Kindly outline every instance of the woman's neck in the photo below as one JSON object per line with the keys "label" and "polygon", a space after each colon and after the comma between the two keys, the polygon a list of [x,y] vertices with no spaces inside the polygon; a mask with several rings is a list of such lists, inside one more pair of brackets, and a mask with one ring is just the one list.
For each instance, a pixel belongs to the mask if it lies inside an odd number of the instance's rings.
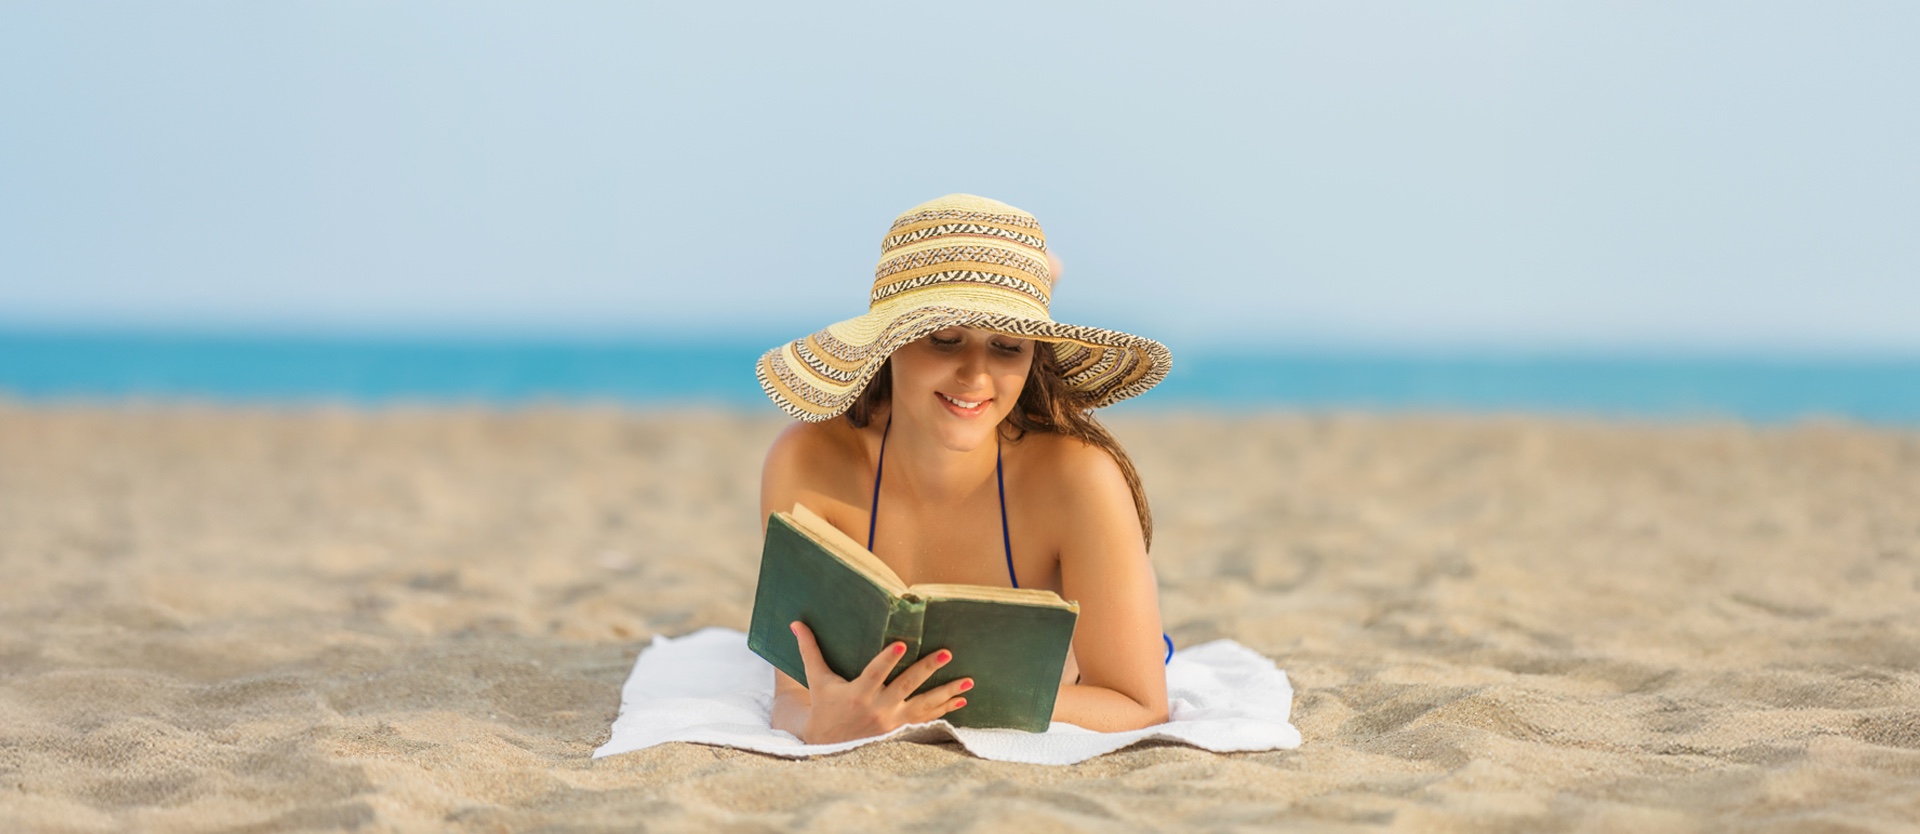
{"label": "woman's neck", "polygon": [[981,489],[993,486],[997,461],[997,435],[973,450],[959,451],[948,448],[931,432],[920,431],[901,418],[895,418],[886,440],[887,483],[898,483],[919,503],[936,506],[959,504],[976,495]]}

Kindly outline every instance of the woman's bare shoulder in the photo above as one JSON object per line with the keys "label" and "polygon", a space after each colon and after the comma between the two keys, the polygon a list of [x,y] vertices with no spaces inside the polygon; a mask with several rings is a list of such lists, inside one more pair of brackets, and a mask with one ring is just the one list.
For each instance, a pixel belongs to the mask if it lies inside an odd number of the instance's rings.
{"label": "woman's bare shoulder", "polygon": [[864,452],[860,430],[842,418],[816,422],[794,422],[781,431],[774,440],[769,450],[768,457],[770,461],[811,465],[856,459]]}
{"label": "woman's bare shoulder", "polygon": [[[1027,474],[1020,486],[1021,502],[1030,507],[1038,544],[1057,553],[1062,572],[1062,592],[1084,604],[1105,594],[1084,587],[1086,576],[1112,576],[1113,565],[1144,563],[1145,547],[1143,525],[1134,502],[1133,491],[1119,462],[1105,447],[1067,435],[1034,433],[1020,445],[1032,441],[1022,468]],[[1008,490],[1010,499],[1016,488],[1010,484]]]}
{"label": "woman's bare shoulder", "polygon": [[858,492],[869,468],[867,442],[861,431],[842,418],[813,423],[796,422],[780,432],[769,448],[762,471],[763,497],[772,509],[788,509],[792,501],[811,494],[842,501]]}
{"label": "woman's bare shoulder", "polygon": [[797,471],[820,471],[824,466],[828,471],[857,461],[862,451],[858,431],[844,420],[835,419],[818,422],[795,422],[784,429],[776,436],[767,453],[766,466],[769,474],[778,469],[789,469]]}
{"label": "woman's bare shoulder", "polygon": [[1128,508],[1132,507],[1130,490],[1118,462],[1105,448],[1072,436],[1051,432],[1031,432],[1018,442],[1026,458],[1026,486],[1046,495],[1061,496],[1069,506],[1089,500],[1097,502],[1119,500]]}
{"label": "woman's bare shoulder", "polygon": [[1096,444],[1063,433],[1034,431],[1024,436],[1019,443],[1039,466],[1039,470],[1056,477],[1074,478],[1111,471],[1114,476],[1121,476],[1118,464],[1107,450]]}

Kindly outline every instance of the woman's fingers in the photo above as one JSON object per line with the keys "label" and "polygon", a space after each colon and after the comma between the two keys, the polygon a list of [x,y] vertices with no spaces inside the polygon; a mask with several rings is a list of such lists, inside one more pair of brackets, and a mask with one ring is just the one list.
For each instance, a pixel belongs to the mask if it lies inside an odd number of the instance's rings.
{"label": "woman's fingers", "polygon": [[905,705],[909,715],[914,716],[911,720],[916,723],[933,720],[965,705],[966,699],[960,695],[972,688],[972,678],[962,678],[942,685],[909,699]]}
{"label": "woman's fingers", "polygon": [[939,669],[952,660],[952,652],[943,648],[921,658],[905,670],[888,685],[888,691],[897,693],[903,701],[907,699]]}
{"label": "woman's fingers", "polygon": [[810,690],[819,686],[821,682],[829,680],[842,680],[827,664],[809,627],[798,620],[790,624],[790,629],[795,635],[808,679],[806,684]]}
{"label": "woman's fingers", "polygon": [[856,678],[849,680],[841,677],[826,662],[810,629],[803,622],[795,621],[789,625],[796,638],[809,679],[808,684],[810,689],[814,687],[813,680],[818,675],[823,680],[832,680],[844,682],[868,681],[876,691],[885,685],[887,673],[893,668],[904,653],[905,644],[897,641],[888,644],[868,664]]}
{"label": "woman's fingers", "polygon": [[853,681],[842,678],[827,664],[810,629],[802,622],[796,621],[789,625],[796,638],[808,678],[807,685],[810,690],[816,690],[822,682],[833,681],[845,683],[867,682],[872,684],[871,692],[885,691],[913,722],[932,720],[965,705],[965,698],[960,695],[973,687],[972,678],[957,679],[918,695],[912,694],[953,657],[949,650],[942,649],[926,656],[908,667],[889,684],[885,677],[904,654],[905,644],[899,641],[890,642],[876,655]]}
{"label": "woman's fingers", "polygon": [[903,642],[895,641],[888,644],[872,659],[859,676],[858,680],[869,682],[876,690],[886,686],[886,676],[904,654],[906,646]]}
{"label": "woman's fingers", "polygon": [[906,723],[933,721],[967,704],[962,694],[974,686],[970,677],[949,682],[918,695],[912,694],[938,669],[953,659],[951,651],[939,650],[913,663],[888,685],[886,677],[904,655],[905,645],[897,641],[887,643],[852,682],[842,678],[827,664],[814,634],[802,621],[790,623],[804,663],[812,705],[799,736],[811,742],[862,738],[885,733]]}

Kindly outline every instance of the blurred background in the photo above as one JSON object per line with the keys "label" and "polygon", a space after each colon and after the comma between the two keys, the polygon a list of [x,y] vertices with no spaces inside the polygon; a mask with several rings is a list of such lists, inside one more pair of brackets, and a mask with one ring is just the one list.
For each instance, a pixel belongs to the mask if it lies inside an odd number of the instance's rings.
{"label": "blurred background", "polygon": [[1054,318],[1154,336],[1173,348],[1177,367],[1161,388],[1121,409],[1403,409],[1779,422],[1818,417],[1920,426],[1920,20],[1914,3],[989,3],[955,4],[37,3],[0,4],[0,398],[39,401],[154,399],[346,403],[608,401],[645,407],[711,403],[774,415],[750,373],[759,352],[863,311],[881,236],[896,213],[947,192],[981,193],[1036,213],[1065,264]]}

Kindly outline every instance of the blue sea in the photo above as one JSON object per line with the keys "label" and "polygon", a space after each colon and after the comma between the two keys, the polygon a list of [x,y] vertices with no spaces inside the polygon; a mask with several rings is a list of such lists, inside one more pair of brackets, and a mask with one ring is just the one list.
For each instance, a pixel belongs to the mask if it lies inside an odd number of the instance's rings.
{"label": "blue sea", "polygon": [[[256,336],[0,330],[0,398],[54,402],[181,401],[269,404],[341,403],[354,405],[439,404],[617,403],[640,407],[713,406],[777,413],[760,392],[751,370],[756,357],[779,340],[657,341]],[[1557,414],[1652,420],[1737,419],[1764,425],[1820,417],[1899,426],[1920,426],[1920,358],[1885,359],[1406,353],[1349,351],[1178,349],[1170,379],[1145,396],[1115,408],[1132,414],[1161,410],[1251,411],[1268,410]]]}

